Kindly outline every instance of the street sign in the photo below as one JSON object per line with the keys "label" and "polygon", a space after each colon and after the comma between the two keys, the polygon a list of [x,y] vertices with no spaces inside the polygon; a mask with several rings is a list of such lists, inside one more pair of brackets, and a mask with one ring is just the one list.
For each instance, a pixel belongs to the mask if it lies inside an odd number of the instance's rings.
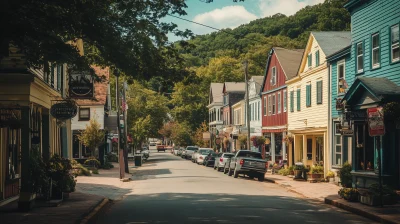
{"label": "street sign", "polygon": [[383,108],[381,107],[377,107],[373,108],[368,108],[367,111],[368,117],[369,135],[372,136],[381,136],[385,134],[384,117],[383,112]]}

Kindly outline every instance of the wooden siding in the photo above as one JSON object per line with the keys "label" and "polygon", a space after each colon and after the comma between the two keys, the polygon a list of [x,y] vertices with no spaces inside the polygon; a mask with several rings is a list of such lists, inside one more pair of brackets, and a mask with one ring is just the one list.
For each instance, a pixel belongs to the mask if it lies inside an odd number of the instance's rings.
{"label": "wooden siding", "polygon": [[[390,27],[400,23],[400,5],[398,0],[395,1],[391,0],[373,0],[362,5],[351,12],[352,32],[352,44],[353,42],[351,53],[355,54],[355,45],[363,40],[365,47],[364,73],[360,74],[364,77],[386,77],[398,85],[400,85],[400,63],[390,63],[390,46],[389,41],[390,31]],[[371,69],[371,35],[378,32],[380,33],[380,68],[375,69]],[[356,60],[354,55],[349,66],[350,66],[353,75],[356,70],[355,65]]]}
{"label": "wooden siding", "polygon": [[[294,111],[288,113],[288,129],[292,130],[309,128],[328,127],[328,88],[328,69],[325,57],[325,53],[320,48],[317,42],[311,36],[304,55],[300,71],[305,71],[299,74],[301,79],[296,82],[288,82],[287,90],[288,92],[288,102],[290,103],[290,92],[294,90]],[[322,104],[317,104],[317,82],[322,80]],[[306,86],[311,84],[311,106],[307,107],[306,104]],[[315,68],[315,52],[319,50],[320,65]],[[297,89],[300,89],[300,111],[297,111]],[[312,53],[312,66],[308,68],[307,59],[310,52]],[[289,103],[288,108],[292,107]]]}
{"label": "wooden siding", "polygon": [[[283,101],[283,91],[286,90],[286,77],[282,68],[276,56],[275,51],[271,56],[269,67],[267,69],[264,87],[262,91],[263,93],[261,99],[261,113],[262,127],[267,127],[280,126],[287,125],[287,112],[284,112]],[[275,95],[276,101],[275,106],[276,104],[276,113],[271,115],[268,114],[268,96]],[[274,67],[276,67],[277,77],[276,85],[271,85],[272,69]],[[282,93],[281,94],[281,113],[278,114],[278,92]],[[264,112],[264,97],[267,97],[266,104],[267,102],[266,108],[267,112],[265,117]],[[264,93],[271,91],[270,93]]]}
{"label": "wooden siding", "polygon": [[332,113],[331,114],[332,118],[338,117],[339,113],[336,109],[336,98],[343,98],[345,94],[338,94],[338,90],[337,86],[338,80],[338,73],[336,72],[338,71],[337,66],[339,61],[341,63],[344,59],[345,67],[345,79],[348,85],[348,89],[350,87],[354,81],[355,77],[354,74],[354,70],[350,66],[351,62],[351,58],[349,54],[347,56],[340,58],[339,59],[332,62],[331,63],[331,109]]}

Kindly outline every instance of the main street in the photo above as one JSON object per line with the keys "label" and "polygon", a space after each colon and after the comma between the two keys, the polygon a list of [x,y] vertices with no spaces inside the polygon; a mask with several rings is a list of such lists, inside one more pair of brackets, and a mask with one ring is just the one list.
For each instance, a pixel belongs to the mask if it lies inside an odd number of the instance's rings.
{"label": "main street", "polygon": [[124,196],[121,200],[115,201],[101,212],[92,222],[97,223],[229,223],[357,223],[373,223],[369,220],[321,203],[303,198],[275,184],[240,177],[236,179],[206,167],[198,165],[166,152],[159,153],[152,151],[149,159],[142,167],[133,169],[133,192]]}

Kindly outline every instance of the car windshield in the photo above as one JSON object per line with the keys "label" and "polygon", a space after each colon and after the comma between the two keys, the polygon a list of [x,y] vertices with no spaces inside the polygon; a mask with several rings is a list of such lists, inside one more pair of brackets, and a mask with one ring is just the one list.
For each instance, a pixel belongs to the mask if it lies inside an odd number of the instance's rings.
{"label": "car windshield", "polygon": [[186,151],[187,150],[194,151],[198,149],[197,147],[187,147]]}
{"label": "car windshield", "polygon": [[240,151],[242,152],[239,152],[237,157],[248,157],[253,158],[262,159],[262,157],[260,153],[256,152],[244,151]]}
{"label": "car windshield", "polygon": [[198,152],[203,155],[205,155],[209,154],[211,150],[199,150]]}
{"label": "car windshield", "polygon": [[234,156],[234,154],[224,154],[223,157],[226,158],[230,158]]}

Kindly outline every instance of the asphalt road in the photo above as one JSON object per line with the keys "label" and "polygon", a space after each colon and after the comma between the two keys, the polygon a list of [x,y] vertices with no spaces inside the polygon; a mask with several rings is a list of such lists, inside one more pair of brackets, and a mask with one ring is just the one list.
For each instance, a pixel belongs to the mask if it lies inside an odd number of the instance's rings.
{"label": "asphalt road", "polygon": [[215,170],[201,166],[175,156],[167,152],[156,152],[152,151],[149,160],[142,167],[135,169],[132,177],[133,181],[133,193],[127,195],[121,200],[115,202],[101,211],[101,212],[92,223],[199,223],[289,223],[333,223],[337,224],[354,223],[374,223],[368,219],[352,214],[322,203],[302,198],[298,195],[274,184],[241,177],[235,179]]}

